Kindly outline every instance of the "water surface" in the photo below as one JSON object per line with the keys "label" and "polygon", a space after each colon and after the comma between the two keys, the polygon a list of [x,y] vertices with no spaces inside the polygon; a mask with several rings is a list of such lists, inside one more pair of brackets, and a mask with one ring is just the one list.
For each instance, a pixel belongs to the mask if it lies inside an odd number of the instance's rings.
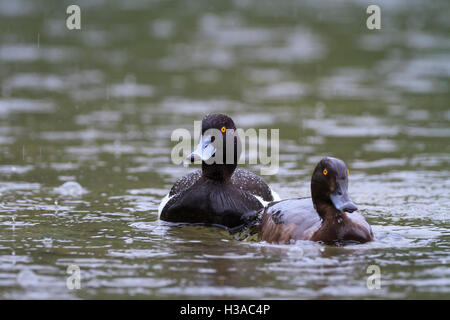
{"label": "water surface", "polygon": [[[149,4],[139,1],[79,1],[82,13],[82,31],[69,31],[65,26],[67,1],[0,1],[0,298],[6,299],[202,298],[272,298],[295,299],[324,298],[450,298],[449,160],[450,116],[450,26],[448,1],[379,1],[382,12],[382,30],[372,31],[365,28],[367,2],[356,0],[339,4],[326,1],[293,2],[289,1],[155,1]],[[373,228],[376,240],[370,244],[332,247],[306,242],[288,246],[238,241],[223,230],[201,227],[172,227],[157,221],[157,206],[176,179],[195,169],[171,164],[171,132],[178,127],[193,130],[193,122],[209,112],[229,113],[240,128],[280,128],[280,168],[276,175],[263,177],[283,198],[308,196],[311,172],[319,159],[327,155],[343,158],[350,169],[350,194]],[[66,268],[73,263],[81,268],[81,290],[68,290]],[[369,290],[366,284],[370,264],[381,268],[381,290]],[[245,165],[257,174],[260,166]]]}

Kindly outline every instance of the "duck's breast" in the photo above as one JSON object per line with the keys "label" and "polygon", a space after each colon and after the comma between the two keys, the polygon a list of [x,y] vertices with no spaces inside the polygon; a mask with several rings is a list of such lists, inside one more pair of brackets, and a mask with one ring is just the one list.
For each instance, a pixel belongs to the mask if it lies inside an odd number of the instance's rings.
{"label": "duck's breast", "polygon": [[203,178],[198,180],[195,184],[188,189],[175,195],[170,199],[162,210],[160,219],[173,222],[199,223],[229,227],[235,227],[243,223],[240,216],[252,210],[260,210],[262,206],[257,199],[248,193],[241,190],[230,184],[220,183]]}

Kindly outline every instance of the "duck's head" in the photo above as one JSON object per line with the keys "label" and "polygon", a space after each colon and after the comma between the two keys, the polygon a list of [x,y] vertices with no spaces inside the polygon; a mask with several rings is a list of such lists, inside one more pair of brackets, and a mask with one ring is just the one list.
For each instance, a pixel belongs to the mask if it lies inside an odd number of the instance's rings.
{"label": "duck's head", "polygon": [[323,204],[332,204],[337,210],[341,211],[352,212],[357,210],[356,206],[350,198],[348,194],[348,179],[349,171],[343,161],[339,159],[330,157],[325,157],[317,165],[312,176],[311,183],[311,189],[312,199],[315,206]]}
{"label": "duck's head", "polygon": [[203,173],[210,178],[215,178],[219,179],[228,177],[232,174],[237,165],[237,160],[239,159],[240,141],[236,133],[236,127],[233,121],[229,116],[222,114],[207,114],[202,121],[202,134],[199,143],[195,149],[188,157],[191,163],[197,160],[202,160],[202,167]]}

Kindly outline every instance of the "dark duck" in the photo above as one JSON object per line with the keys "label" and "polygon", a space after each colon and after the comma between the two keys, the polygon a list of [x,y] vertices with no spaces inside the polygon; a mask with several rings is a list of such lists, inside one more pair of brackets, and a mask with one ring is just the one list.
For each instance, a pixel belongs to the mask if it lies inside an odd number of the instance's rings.
{"label": "dark duck", "polygon": [[364,243],[373,240],[373,234],[370,226],[359,212],[356,212],[357,208],[350,198],[348,192],[348,176],[349,172],[344,162],[336,158],[327,157],[321,160],[317,165],[313,173],[311,181],[311,192],[312,198],[288,199],[272,203],[258,213],[260,220],[256,227],[259,240],[274,243],[284,244],[293,242],[297,240],[307,240],[318,241],[329,244]]}
{"label": "dark duck", "polygon": [[188,158],[191,162],[201,160],[202,168],[183,177],[174,184],[169,193],[163,200],[159,209],[160,219],[169,222],[210,225],[229,228],[235,228],[243,224],[241,217],[247,212],[262,209],[265,203],[280,199],[260,177],[246,170],[236,168],[240,153],[240,139],[235,133],[236,128],[232,119],[224,114],[207,114],[202,121],[202,134],[198,145]]}

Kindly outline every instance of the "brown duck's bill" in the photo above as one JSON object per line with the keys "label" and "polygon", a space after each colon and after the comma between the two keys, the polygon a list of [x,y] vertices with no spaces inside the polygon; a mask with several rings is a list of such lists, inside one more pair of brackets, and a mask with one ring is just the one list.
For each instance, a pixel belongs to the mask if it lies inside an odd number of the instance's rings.
{"label": "brown duck's bill", "polygon": [[347,191],[347,188],[344,188],[339,184],[334,192],[330,194],[330,199],[337,210],[349,212],[351,213],[359,209],[356,206],[350,198]]}

